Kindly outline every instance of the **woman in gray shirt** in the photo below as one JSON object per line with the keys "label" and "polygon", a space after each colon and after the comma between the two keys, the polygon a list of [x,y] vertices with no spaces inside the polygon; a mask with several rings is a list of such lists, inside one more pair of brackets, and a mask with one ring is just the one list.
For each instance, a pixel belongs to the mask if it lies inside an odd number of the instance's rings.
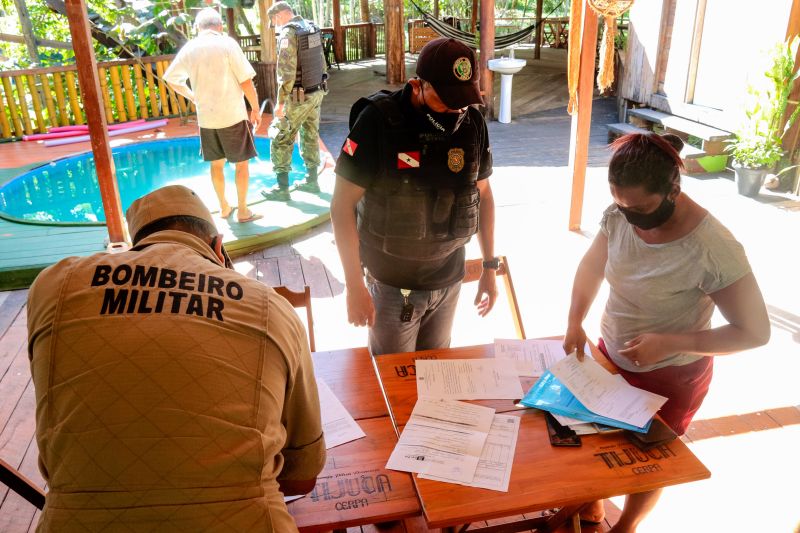
{"label": "woman in gray shirt", "polygon": [[[609,283],[609,296],[602,319],[599,347],[619,369],[619,373],[632,385],[669,398],[658,414],[679,435],[684,433],[707,393],[712,374],[713,357],[763,345],[769,340],[770,328],[765,303],[741,245],[720,222],[680,190],[682,163],[679,153],[684,144],[676,135],[632,134],[621,137],[612,144],[613,155],[609,167],[609,184],[614,203],[604,212],[600,232],[581,261],[575,277],[564,347],[567,353],[577,350],[581,358],[586,336],[582,323],[604,279]],[[610,531],[632,533],[658,500],[660,490],[628,495],[620,520]],[[710,319],[716,305],[728,323],[712,329]],[[587,511],[590,520],[602,520],[604,514],[601,500]]]}

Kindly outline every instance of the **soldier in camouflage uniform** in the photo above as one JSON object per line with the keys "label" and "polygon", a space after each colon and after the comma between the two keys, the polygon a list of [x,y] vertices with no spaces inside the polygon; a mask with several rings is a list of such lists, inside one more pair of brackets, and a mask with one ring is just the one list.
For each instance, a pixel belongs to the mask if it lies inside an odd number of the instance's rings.
{"label": "soldier in camouflage uniform", "polygon": [[[320,189],[317,180],[317,172],[320,164],[319,141],[320,109],[323,97],[327,94],[325,64],[321,45],[319,48],[320,58],[312,57],[310,62],[314,65],[302,64],[302,56],[298,53],[299,41],[298,33],[316,34],[313,44],[321,43],[319,30],[310,22],[295,14],[287,2],[281,1],[274,4],[267,13],[272,25],[280,29],[278,42],[277,73],[278,84],[277,105],[274,111],[274,120],[272,126],[271,158],[277,177],[278,184],[270,190],[262,190],[262,195],[269,200],[290,201],[290,192],[288,179],[294,142],[299,131],[300,137],[300,148],[307,172],[305,181],[295,186],[294,190],[318,193]],[[312,81],[313,85],[304,87],[309,70],[319,70],[319,75]],[[313,41],[310,37],[308,41],[310,47]]]}

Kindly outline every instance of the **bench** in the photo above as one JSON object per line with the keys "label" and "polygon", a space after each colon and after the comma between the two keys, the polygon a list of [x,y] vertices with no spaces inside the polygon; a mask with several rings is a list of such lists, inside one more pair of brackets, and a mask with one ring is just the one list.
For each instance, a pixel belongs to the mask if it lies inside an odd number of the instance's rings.
{"label": "bench", "polygon": [[[674,133],[683,139],[685,143],[681,155],[688,174],[723,171],[726,166],[728,157],[725,152],[726,142],[735,136],[729,132],[653,109],[645,108],[635,108],[627,110],[628,123],[608,124],[609,138],[632,133],[648,133],[658,126],[670,133]],[[695,137],[701,141],[701,148],[688,144],[689,136]]]}

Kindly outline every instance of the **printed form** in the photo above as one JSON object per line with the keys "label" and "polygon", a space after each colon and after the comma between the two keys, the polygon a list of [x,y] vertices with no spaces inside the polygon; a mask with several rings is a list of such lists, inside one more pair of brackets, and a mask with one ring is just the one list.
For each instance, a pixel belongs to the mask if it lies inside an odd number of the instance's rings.
{"label": "printed form", "polygon": [[[556,362],[566,357],[561,340],[523,339],[494,339],[495,358],[512,360],[516,362],[516,368],[519,375],[524,376],[539,377]],[[591,349],[587,343],[584,348],[584,353],[591,358]]]}
{"label": "printed form", "polygon": [[416,360],[417,386],[418,397],[444,398],[453,400],[520,399],[524,395],[513,360],[485,359],[421,360]]}
{"label": "printed form", "polygon": [[515,453],[515,449],[520,425],[520,418],[516,416],[495,414],[489,434],[483,448],[474,477],[471,482],[463,482],[435,476],[425,473],[419,475],[420,478],[428,479],[499,491],[507,492]]}
{"label": "printed form", "polygon": [[622,379],[610,373],[592,359],[585,357],[583,362],[578,361],[576,356],[571,355],[558,362],[549,369],[577,399],[581,404],[594,413],[639,427],[643,427],[667,400],[667,398],[632,386]]}
{"label": "printed form", "polygon": [[428,474],[457,482],[472,482],[478,466],[483,448],[491,428],[495,411],[491,408],[455,401],[422,397],[417,402],[396,446],[385,466],[390,469]]}
{"label": "printed form", "polygon": [[364,437],[364,432],[324,381],[318,378],[317,383],[321,412],[321,420],[327,449]]}

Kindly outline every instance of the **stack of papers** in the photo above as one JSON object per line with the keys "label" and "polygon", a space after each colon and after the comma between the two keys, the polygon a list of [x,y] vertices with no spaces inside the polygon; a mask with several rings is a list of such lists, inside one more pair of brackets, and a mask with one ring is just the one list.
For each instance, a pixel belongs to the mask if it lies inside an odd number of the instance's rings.
{"label": "stack of papers", "polygon": [[586,422],[594,422],[614,427],[646,433],[649,428],[652,418],[661,406],[668,400],[664,397],[629,385],[621,376],[611,374],[592,359],[585,358],[583,362],[577,360],[577,356],[571,355],[553,365],[534,385],[521,402],[523,405],[549,411],[555,414],[569,417]]}
{"label": "stack of papers", "polygon": [[507,491],[519,427],[519,417],[495,414],[494,409],[458,401],[420,397],[386,466],[391,469],[419,473],[423,478],[503,491]]}
{"label": "stack of papers", "polygon": [[[514,361],[519,375],[523,376],[538,377],[543,375],[552,365],[566,357],[561,340],[520,339],[494,339],[495,358]],[[588,343],[583,350],[588,357],[591,353]]]}

